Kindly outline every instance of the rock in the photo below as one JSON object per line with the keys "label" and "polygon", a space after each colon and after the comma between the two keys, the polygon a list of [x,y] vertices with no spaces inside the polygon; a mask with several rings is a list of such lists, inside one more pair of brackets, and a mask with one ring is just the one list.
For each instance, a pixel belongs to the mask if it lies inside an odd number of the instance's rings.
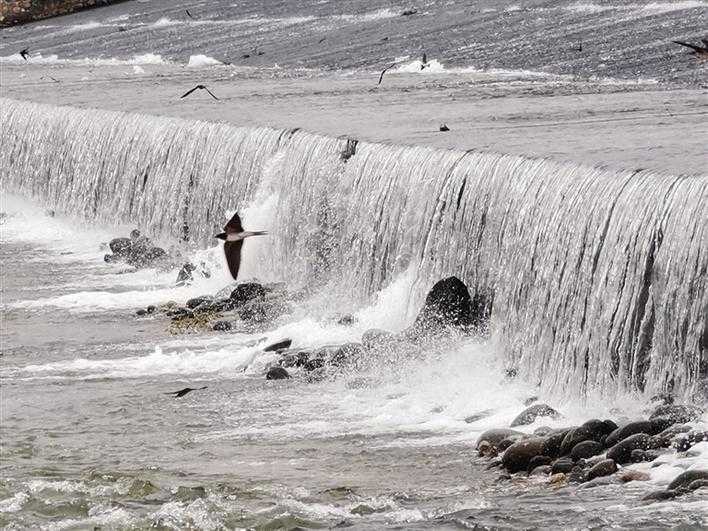
{"label": "rock", "polygon": [[597,442],[602,442],[609,433],[616,429],[616,425],[611,421],[601,421],[597,419],[591,419],[580,426],[569,430],[560,447],[559,455],[568,455],[578,443],[589,440]]}
{"label": "rock", "polygon": [[473,423],[490,416],[494,413],[495,410],[490,409],[484,410],[471,415],[465,418],[464,421],[467,423]]}
{"label": "rock", "polygon": [[644,433],[637,433],[631,435],[610,448],[607,453],[607,457],[619,464],[625,464],[631,462],[631,454],[633,450],[639,449],[644,450],[653,449],[657,447],[656,440]]}
{"label": "rock", "polygon": [[248,283],[242,283],[237,285],[235,289],[231,293],[230,298],[239,306],[256,299],[264,299],[266,295],[266,289],[260,284],[253,282]]}
{"label": "rock", "polygon": [[389,331],[381,329],[369,329],[363,333],[361,341],[364,346],[369,349],[379,347],[383,345],[390,344],[395,341],[395,335]]}
{"label": "rock", "polygon": [[588,480],[588,475],[586,471],[582,467],[578,466],[574,466],[572,470],[567,475],[568,483],[583,483]]}
{"label": "rock", "polygon": [[656,491],[646,495],[642,499],[642,501],[662,501],[672,499],[678,496],[679,494],[678,492],[671,490],[664,490],[662,491]]}
{"label": "rock", "polygon": [[708,441],[708,431],[695,430],[697,431],[691,431],[682,436],[675,439],[673,443],[673,447],[678,451],[688,451],[692,447],[697,444],[704,441]]}
{"label": "rock", "polygon": [[540,426],[534,430],[533,434],[539,436],[544,437],[549,435],[552,433],[553,429],[547,426]]}
{"label": "rock", "polygon": [[470,295],[467,287],[458,277],[449,277],[437,282],[428,294],[423,307],[411,328],[406,331],[407,336],[415,338],[426,335],[435,334],[449,328],[466,329],[480,326],[486,322],[489,313],[487,301],[477,301],[476,307]]}
{"label": "rock", "polygon": [[691,483],[698,480],[708,480],[708,470],[689,470],[682,473],[671,482],[668,486],[668,490],[675,490],[677,491],[686,490]]}
{"label": "rock", "polygon": [[138,316],[142,316],[147,314],[148,312],[144,309],[140,309],[136,311],[135,315]]}
{"label": "rock", "polygon": [[417,9],[407,9],[409,10],[404,10],[401,14],[401,16],[410,16],[415,14],[418,12]]}
{"label": "rock", "polygon": [[285,368],[277,366],[269,368],[266,374],[266,380],[272,380],[287,379],[291,377]]}
{"label": "rock", "polygon": [[281,358],[279,362],[281,366],[286,367],[304,367],[310,358],[312,353],[308,351],[293,351],[292,350],[281,354]]}
{"label": "rock", "polygon": [[566,479],[566,474],[562,473],[554,473],[549,477],[548,482],[551,484],[557,485],[560,484],[565,483]]}
{"label": "rock", "polygon": [[105,254],[103,260],[104,258],[104,262],[109,263],[111,263],[119,261],[120,258],[116,255],[110,254]]}
{"label": "rock", "polygon": [[496,457],[498,454],[497,448],[487,441],[482,441],[477,445],[478,455],[481,457]]}
{"label": "rock", "polygon": [[337,324],[344,326],[351,326],[356,322],[356,318],[352,315],[350,314],[345,314],[337,320]]}
{"label": "rock", "polygon": [[326,365],[337,367],[341,367],[345,365],[353,365],[357,360],[365,351],[364,346],[359,343],[346,343],[341,345],[333,345],[320,347],[313,352],[313,357],[322,359]]}
{"label": "rock", "polygon": [[131,239],[123,237],[124,238],[115,238],[109,242],[109,247],[112,253],[118,257],[122,258],[126,257],[129,253],[132,247],[133,243]]}
{"label": "rock", "polygon": [[320,358],[314,358],[316,359],[311,359],[305,362],[303,366],[304,370],[311,372],[324,367],[326,362]]}
{"label": "rock", "polygon": [[531,424],[539,417],[550,417],[555,419],[560,417],[560,415],[556,410],[545,404],[536,404],[529,407],[520,414],[512,421],[510,425],[512,428],[518,426]]}
{"label": "rock", "polygon": [[486,441],[492,445],[496,446],[503,440],[513,436],[521,436],[525,435],[521,432],[516,430],[501,428],[499,429],[491,429],[486,431],[482,433],[478,439],[477,444],[477,449],[482,441]]}
{"label": "rock", "polygon": [[527,407],[534,403],[538,401],[538,397],[537,396],[533,396],[524,400],[523,404]]}
{"label": "rock", "polygon": [[595,456],[603,452],[604,446],[598,442],[591,440],[587,440],[579,443],[573,448],[570,455],[573,460],[577,460],[583,458],[587,458]]}
{"label": "rock", "polygon": [[512,436],[514,437],[509,437],[504,439],[498,443],[497,448],[501,451],[503,451],[510,447],[513,444],[521,440],[527,438],[524,436]]}
{"label": "rock", "polygon": [[231,322],[224,320],[219,320],[221,321],[216,321],[212,326],[212,330],[217,331],[228,331],[232,329],[232,325]]}
{"label": "rock", "polygon": [[608,435],[605,442],[605,447],[611,447],[630,436],[636,434],[643,433],[649,435],[656,435],[666,428],[663,421],[659,420],[660,421],[637,421],[626,424],[618,428]]}
{"label": "rock", "polygon": [[258,323],[265,323],[273,320],[288,312],[290,309],[286,303],[280,299],[253,299],[242,305],[238,306],[238,313],[241,319]]}
{"label": "rock", "polygon": [[546,446],[544,454],[552,457],[556,457],[562,455],[561,448],[566,436],[573,428],[565,428],[558,430],[553,430],[546,438]]}
{"label": "rock", "polygon": [[[541,466],[550,465],[552,460],[550,457],[543,455],[538,455],[530,460],[529,464],[526,470],[530,472],[536,468]],[[550,472],[550,466],[549,468],[549,474]]]}
{"label": "rock", "polygon": [[534,468],[529,474],[529,476],[549,476],[551,473],[551,467],[548,465],[542,465]]}
{"label": "rock", "polygon": [[210,302],[214,300],[214,297],[210,295],[203,295],[193,298],[189,299],[186,303],[186,307],[190,309],[194,309],[206,302]]}
{"label": "rock", "polygon": [[619,478],[622,482],[641,481],[647,481],[650,479],[650,475],[645,472],[637,470],[625,470],[619,473]]}
{"label": "rock", "polygon": [[502,458],[502,462],[506,469],[512,473],[526,470],[532,459],[537,456],[543,455],[545,440],[544,438],[536,437],[523,440],[512,444],[505,452]]}
{"label": "rock", "polygon": [[593,466],[588,472],[587,479],[589,481],[599,477],[609,476],[617,471],[617,465],[613,459],[604,459],[598,463]]}
{"label": "rock", "polygon": [[570,459],[566,458],[562,458],[555,461],[552,465],[552,474],[562,473],[566,474],[572,471],[575,466],[574,462]]}
{"label": "rock", "polygon": [[292,343],[292,339],[283,339],[285,340],[271,344],[264,348],[264,352],[271,352],[286,349],[290,347]]}
{"label": "rock", "polygon": [[688,485],[687,490],[692,491],[694,491],[703,488],[708,488],[708,479],[701,479],[693,481]]}
{"label": "rock", "polygon": [[182,265],[182,267],[178,273],[176,283],[178,286],[190,284],[193,280],[193,275],[192,273],[196,270],[196,266],[188,262]]}
{"label": "rock", "polygon": [[151,314],[157,311],[157,307],[154,305],[149,305],[148,307],[147,305],[146,312],[149,314]]}
{"label": "rock", "polygon": [[662,418],[666,419],[672,424],[681,424],[691,422],[696,420],[703,414],[703,410],[696,406],[684,405],[666,404],[658,407],[653,411],[648,420],[654,420],[658,418]]}
{"label": "rock", "polygon": [[636,449],[631,451],[630,456],[630,461],[633,463],[637,463],[644,462],[645,460],[645,451],[640,449]]}

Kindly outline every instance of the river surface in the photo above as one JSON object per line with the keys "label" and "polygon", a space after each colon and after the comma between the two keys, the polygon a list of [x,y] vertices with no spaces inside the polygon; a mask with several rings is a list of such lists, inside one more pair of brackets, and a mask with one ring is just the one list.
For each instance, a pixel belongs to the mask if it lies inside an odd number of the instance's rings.
{"label": "river surface", "polygon": [[[265,365],[274,358],[260,350],[264,343],[288,337],[301,346],[334,343],[358,338],[364,328],[375,324],[396,330],[410,322],[405,299],[410,280],[404,275],[357,313],[354,327],[345,327],[312,309],[318,304],[308,301],[308,315],[291,315],[259,334],[205,332],[189,335],[170,335],[168,317],[134,317],[134,311],[152,301],[179,300],[228,285],[217,248],[199,252],[215,273],[190,287],[173,288],[176,271],[130,271],[103,262],[101,244],[113,236],[105,229],[76,223],[14,196],[4,195],[2,227],[3,298],[2,415],[3,444],[0,522],[9,528],[83,529],[88,528],[274,528],[350,526],[356,529],[497,528],[548,528],[701,526],[708,524],[708,505],[700,494],[647,506],[638,501],[645,493],[667,483],[684,466],[704,467],[707,453],[666,463],[653,470],[650,482],[582,489],[550,487],[544,480],[497,481],[498,472],[488,470],[472,448],[480,431],[508,424],[535,390],[521,383],[506,381],[492,343],[470,340],[439,346],[414,359],[381,360],[373,369],[311,384],[302,376],[286,381],[265,381]],[[642,401],[626,397],[614,404],[555,403],[567,418],[549,423],[558,426],[594,415],[630,416],[641,414]],[[208,387],[178,399],[164,393],[185,387]],[[469,424],[464,418],[492,408],[492,416]]]}

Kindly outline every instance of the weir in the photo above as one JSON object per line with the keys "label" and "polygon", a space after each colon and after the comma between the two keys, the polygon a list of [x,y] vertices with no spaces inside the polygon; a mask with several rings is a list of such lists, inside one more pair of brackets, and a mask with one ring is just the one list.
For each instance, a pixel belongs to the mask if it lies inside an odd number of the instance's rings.
{"label": "weir", "polygon": [[476,292],[493,300],[491,329],[509,363],[531,382],[569,395],[611,394],[634,389],[647,392],[668,390],[687,395],[698,391],[708,372],[708,176],[673,176],[645,170],[620,171],[510,155],[379,144],[317,135],[301,131],[235,127],[231,125],[92,110],[80,110],[2,99],[0,169],[3,188],[30,196],[69,214],[106,223],[131,223],[150,233],[177,241],[187,233],[193,242],[205,246],[230,211],[268,198],[274,211],[270,224],[274,272],[293,283],[318,283],[368,297],[412,266],[417,271],[416,298],[420,298],[434,280],[457,274]]}

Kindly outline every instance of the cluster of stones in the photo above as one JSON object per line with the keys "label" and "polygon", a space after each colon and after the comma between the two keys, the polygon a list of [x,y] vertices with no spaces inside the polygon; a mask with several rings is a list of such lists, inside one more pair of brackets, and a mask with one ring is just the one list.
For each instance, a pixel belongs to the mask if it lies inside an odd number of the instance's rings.
{"label": "cluster of stones", "polygon": [[[694,429],[687,424],[698,419],[704,412],[697,406],[666,403],[654,409],[648,419],[618,424],[611,420],[592,419],[581,425],[557,429],[539,427],[530,435],[511,428],[532,423],[539,417],[563,418],[556,410],[545,404],[533,405],[519,415],[508,428],[487,430],[479,438],[476,446],[479,456],[493,459],[490,467],[504,468],[507,474],[524,474],[530,476],[546,476],[552,484],[592,484],[617,483],[650,479],[649,475],[638,470],[624,469],[628,464],[654,461],[663,454],[671,452],[688,452],[697,443],[708,440],[708,432]],[[645,496],[645,500],[669,499],[708,486],[708,470],[688,470],[677,477],[666,489]]]}
{"label": "cluster of stones", "polygon": [[123,262],[136,268],[152,267],[163,263],[168,260],[168,254],[163,248],[155,246],[151,243],[150,239],[142,235],[136,228],[131,233],[130,237],[121,237],[112,239],[108,245],[112,254],[105,254],[104,261],[108,263]]}
{"label": "cluster of stones", "polygon": [[10,26],[51,17],[67,14],[78,10],[110,4],[121,0],[3,0],[0,4],[0,26]]}

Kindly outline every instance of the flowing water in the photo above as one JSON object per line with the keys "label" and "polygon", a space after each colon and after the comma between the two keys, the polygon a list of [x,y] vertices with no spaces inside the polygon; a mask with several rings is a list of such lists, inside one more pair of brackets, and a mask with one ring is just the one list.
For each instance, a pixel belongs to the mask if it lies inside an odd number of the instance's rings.
{"label": "flowing water", "polygon": [[[368,124],[367,103],[407,97],[422,49],[428,50],[432,70],[461,73],[444,81],[433,75],[414,105],[458,89],[482,91],[517,118],[520,93],[551,94],[534,111],[551,117],[566,96],[589,99],[586,83],[569,76],[620,76],[624,81],[689,87],[684,110],[700,116],[701,67],[664,46],[673,35],[695,36],[705,25],[706,2],[528,2],[421,2],[415,15],[399,16],[410,5],[396,2],[151,2],[125,3],[3,31],[0,54],[5,76],[0,102],[0,260],[2,264],[0,527],[57,529],[392,528],[569,528],[708,527],[705,490],[650,506],[639,501],[644,494],[665,486],[684,469],[708,469],[708,442],[631,468],[649,472],[650,481],[590,488],[552,486],[538,477],[502,481],[473,450],[476,439],[485,429],[507,426],[533,395],[561,410],[563,419],[540,419],[522,431],[579,424],[590,418],[631,419],[646,416],[652,394],[669,391],[682,400],[705,403],[708,342],[708,181],[693,143],[659,144],[652,163],[673,152],[673,164],[611,167],[512,154],[376,142],[279,127],[249,127],[168,116],[175,105],[148,92],[149,85],[192,82],[192,71],[233,86],[233,75],[263,86],[266,100],[285,90],[303,108],[332,122],[313,95],[328,85],[364,116],[350,126]],[[361,365],[314,383],[301,374],[284,381],[265,381],[265,369],[278,358],[262,347],[285,338],[302,348],[356,341],[371,327],[401,332],[412,323],[432,283],[451,274],[463,279],[472,293],[493,299],[489,334],[371,354]],[[240,279],[284,283],[296,301],[284,316],[250,331],[177,333],[163,314],[136,317],[139,308],[217,292],[232,284],[215,233],[237,209],[247,229],[269,231],[269,236],[246,241]],[[209,268],[211,276],[177,288],[175,268],[140,269],[103,261],[106,242],[137,227],[173,253]],[[394,58],[399,60],[393,92],[377,93],[359,76]],[[111,109],[136,86],[142,114],[93,109],[101,102],[75,99],[89,88]],[[563,159],[592,152],[583,122],[568,131]],[[26,99],[49,102],[71,96],[81,109],[20,101],[25,75],[35,76]],[[129,83],[115,75],[120,68],[155,68],[155,72]],[[579,58],[571,48],[550,46],[561,38],[595,51]],[[111,70],[102,80],[83,83],[83,74],[104,67]],[[612,80],[593,87],[592,102],[601,103]],[[30,44],[34,55],[26,65],[11,54]],[[663,113],[665,96],[657,91],[644,98]],[[165,393],[187,387],[208,387],[177,399]],[[254,68],[209,67],[214,57]],[[40,85],[41,76],[58,74],[65,83]],[[682,148],[691,171],[668,171],[680,164]],[[338,324],[342,314],[353,314],[353,325]],[[293,72],[273,74],[276,61]],[[708,428],[707,413],[694,426]],[[620,104],[644,95],[639,89]],[[196,100],[193,115],[207,108]],[[602,160],[601,146],[590,160]]]}

